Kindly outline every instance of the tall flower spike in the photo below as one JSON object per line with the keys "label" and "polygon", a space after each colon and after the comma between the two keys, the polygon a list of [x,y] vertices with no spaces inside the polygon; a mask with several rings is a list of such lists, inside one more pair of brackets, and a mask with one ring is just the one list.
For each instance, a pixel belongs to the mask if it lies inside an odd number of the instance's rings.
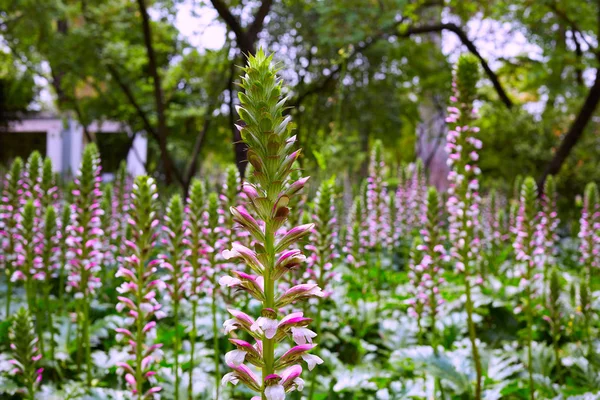
{"label": "tall flower spike", "polygon": [[190,334],[191,349],[190,350],[190,362],[188,388],[188,398],[192,398],[193,382],[193,372],[195,364],[195,345],[197,334],[197,323],[196,318],[199,299],[204,285],[204,281],[206,277],[202,270],[202,262],[207,259],[208,252],[204,232],[204,217],[205,211],[206,193],[204,185],[200,180],[194,179],[191,184],[186,210],[186,219],[189,225],[190,257],[190,279],[188,288],[189,292],[188,296],[192,306],[192,324]]}
{"label": "tall flower spike", "polygon": [[92,374],[91,349],[89,326],[90,301],[101,284],[98,273],[101,269],[101,238],[103,234],[101,227],[101,216],[103,212],[100,203],[102,193],[100,189],[101,178],[100,173],[101,169],[97,147],[92,143],[85,147],[80,167],[74,180],[75,187],[72,191],[73,199],[71,219],[71,223],[68,229],[69,260],[71,270],[68,280],[68,289],[73,291],[80,304],[81,315],[79,319],[82,331],[82,342],[85,352],[87,385],[91,385]]}
{"label": "tall flower spike", "polygon": [[36,313],[36,289],[35,280],[40,277],[37,272],[35,261],[36,255],[36,246],[38,245],[39,239],[36,234],[35,217],[36,210],[33,200],[29,199],[21,209],[18,226],[18,243],[16,247],[17,257],[17,262],[20,268],[14,272],[11,281],[24,281],[29,311],[32,315]]}
{"label": "tall flower spike", "polygon": [[[40,244],[41,254],[36,257],[36,261],[38,265],[37,269],[41,280],[43,280],[42,290],[44,303],[45,319],[45,330],[50,332],[50,359],[54,361],[54,351],[55,347],[53,319],[53,311],[50,301],[50,293],[53,286],[53,280],[55,272],[58,268],[60,260],[57,223],[57,215],[53,206],[49,206],[46,210],[44,217],[42,240]],[[40,336],[40,341],[44,342],[43,336]]]}
{"label": "tall flower spike", "polygon": [[[337,239],[337,225],[336,212],[334,204],[335,192],[335,176],[330,179],[322,182],[317,192],[312,219],[316,224],[309,238],[309,244],[304,247],[310,254],[307,260],[308,267],[305,276],[324,290],[324,297],[328,297],[333,291],[332,282],[338,274],[333,270],[335,260],[339,257],[335,250]],[[315,325],[316,329],[316,334],[308,328],[292,328],[294,339],[301,344],[312,343],[313,337],[322,337],[323,322],[322,318],[324,299],[318,302]],[[306,258],[298,251],[291,250],[290,252],[284,253],[287,258],[284,272],[298,268]],[[316,372],[314,372],[311,380],[310,399],[316,388]]]}
{"label": "tall flower spike", "polygon": [[514,245],[516,262],[518,263],[520,282],[519,286],[522,291],[522,307],[526,320],[527,328],[526,340],[528,359],[527,363],[529,374],[529,386],[530,398],[534,400],[534,390],[532,349],[535,305],[538,296],[536,282],[541,276],[538,272],[540,258],[537,219],[538,214],[537,197],[537,186],[533,178],[527,177],[524,181],[521,189],[519,213],[517,219],[517,233]]}
{"label": "tall flower spike", "polygon": [[408,173],[409,178],[407,182],[406,195],[407,230],[406,234],[411,234],[413,230],[418,230],[424,217],[425,211],[424,203],[426,199],[427,191],[426,179],[423,165],[421,160],[419,158],[415,163],[411,165],[412,169]]}
{"label": "tall flower spike", "polygon": [[479,272],[479,261],[478,256],[480,248],[479,231],[480,217],[479,207],[480,201],[478,176],[481,172],[477,166],[478,152],[483,143],[476,136],[480,129],[472,125],[478,116],[473,106],[476,95],[476,85],[479,79],[478,60],[472,55],[464,55],[459,58],[454,76],[453,95],[450,99],[452,104],[448,109],[449,115],[446,120],[450,127],[447,136],[446,148],[450,170],[448,177],[449,184],[447,206],[449,217],[449,237],[451,245],[450,254],[456,269],[464,278],[468,329],[476,375],[475,399],[480,400],[482,391],[482,373],[481,362],[476,342],[476,332],[473,320],[473,305],[471,297],[474,276]]}
{"label": "tall flower spike", "polygon": [[11,278],[17,269],[16,243],[20,204],[22,195],[21,182],[22,184],[21,176],[23,168],[23,163],[22,159],[17,157],[13,162],[10,170],[7,174],[0,204],[0,250],[0,265],[2,265],[7,282],[6,291],[6,306],[5,315],[7,319],[10,314],[10,308],[12,296],[12,282]]}
{"label": "tall flower spike", "polygon": [[544,191],[541,198],[541,206],[539,218],[539,229],[540,231],[538,236],[540,241],[539,251],[542,253],[544,293],[546,293],[549,282],[549,270],[556,264],[556,260],[558,240],[558,228],[559,222],[556,200],[557,194],[555,181],[553,176],[549,175],[545,182]]}
{"label": "tall flower spike", "polygon": [[37,346],[38,340],[35,334],[33,323],[29,313],[26,309],[22,308],[14,315],[11,328],[9,333],[10,345],[13,355],[13,359],[9,362],[14,365],[13,374],[19,375],[20,380],[26,391],[28,399],[35,399],[35,395],[42,379],[43,368],[39,368],[39,361],[43,357]]}
{"label": "tall flower spike", "polygon": [[151,254],[156,245],[157,229],[159,222],[156,209],[158,196],[155,182],[152,178],[145,176],[138,176],[134,182],[132,197],[132,207],[128,221],[132,240],[125,240],[130,255],[124,258],[124,264],[120,266],[115,276],[124,280],[117,290],[121,294],[118,298],[117,311],[121,312],[126,311],[131,327],[124,327],[115,329],[119,338],[129,344],[130,361],[118,364],[125,374],[125,379],[135,397],[140,400],[154,398],[154,394],[160,391],[160,387],[151,385],[149,389],[145,390],[146,382],[155,383],[153,365],[157,360],[161,344],[150,344],[155,337],[156,320],[165,316],[156,297],[157,291],[165,285],[156,276],[157,265],[161,262],[157,259],[151,260]]}
{"label": "tall flower spike", "polygon": [[420,334],[422,340],[422,321],[425,316],[429,316],[429,324],[433,337],[432,342],[436,340],[435,326],[439,313],[439,308],[443,301],[440,292],[440,288],[445,282],[443,275],[443,265],[447,258],[447,254],[443,245],[444,238],[441,231],[441,208],[439,196],[435,188],[429,187],[427,195],[425,221],[419,233],[420,237],[416,242],[411,255],[411,269],[409,275],[413,297],[410,301],[411,305],[410,312],[418,318]]}
{"label": "tall flower spike", "polygon": [[[283,235],[277,235],[277,231],[285,224],[290,211],[288,205],[291,197],[295,196],[306,182],[306,178],[291,182],[289,178],[292,167],[301,152],[292,150],[296,139],[291,133],[290,117],[283,117],[285,99],[280,99],[282,82],[276,75],[277,70],[271,65],[272,57],[267,57],[261,48],[254,56],[249,56],[241,86],[245,91],[238,94],[242,105],[237,110],[246,125],[240,128],[241,137],[248,145],[247,159],[253,167],[253,184],[246,184],[244,192],[248,194],[250,210],[256,218],[244,209],[234,206],[231,210],[240,226],[251,234],[256,243],[253,250],[234,242],[233,249],[222,252],[225,259],[239,257],[247,264],[253,275],[234,270],[234,276],[221,277],[220,284],[246,291],[262,303],[261,315],[256,320],[242,312],[230,310],[235,320],[225,322],[226,331],[241,330],[256,341],[255,345],[235,339],[230,339],[237,349],[227,353],[225,358],[232,371],[224,376],[222,382],[235,384],[241,381],[252,390],[260,393],[262,400],[283,400],[286,392],[303,388],[303,382],[299,379],[300,370],[299,361],[304,360],[311,369],[323,360],[308,353],[315,344],[299,344],[276,359],[275,350],[277,343],[289,336],[293,337],[293,328],[306,327],[309,321],[300,313],[293,313],[279,320],[278,311],[283,306],[306,299],[323,295],[317,284],[303,284],[297,285],[280,294],[276,293],[278,273],[285,268],[293,250],[288,248],[310,233],[314,225],[310,224],[293,227]],[[263,370],[261,379],[246,365],[245,361]],[[295,384],[290,383],[291,368],[294,369]],[[297,344],[301,338],[295,337]]]}
{"label": "tall flower spike", "polygon": [[586,276],[584,277],[591,291],[592,278],[600,266],[600,205],[597,185],[592,182],[587,185],[585,189],[583,209],[580,221],[580,230],[579,234],[580,242],[580,264],[584,267]]}
{"label": "tall flower spike", "polygon": [[369,175],[367,179],[367,203],[370,247],[377,247],[386,242],[390,230],[389,223],[386,218],[388,213],[387,204],[387,187],[384,178],[385,165],[383,158],[382,145],[380,140],[374,143],[369,166]]}
{"label": "tall flower spike", "polygon": [[166,286],[170,296],[172,305],[175,331],[173,352],[174,356],[175,391],[174,395],[177,400],[179,397],[180,375],[179,368],[179,355],[181,343],[179,324],[180,318],[180,305],[186,294],[186,287],[189,280],[190,272],[190,265],[188,260],[190,253],[188,235],[189,232],[187,227],[184,223],[184,210],[182,198],[177,194],[172,196],[167,207],[163,229],[166,233],[166,237],[164,241],[167,248],[167,253],[163,253],[159,257],[163,260],[162,267],[167,270],[165,278]]}
{"label": "tall flower spike", "polygon": [[[337,240],[337,233],[336,229],[337,223],[336,213],[334,204],[335,186],[335,180],[333,178],[323,182],[317,191],[312,218],[316,225],[309,237],[309,244],[304,248],[311,253],[307,260],[308,266],[306,276],[317,284],[325,291],[326,295],[332,292],[331,283],[336,275],[333,269],[333,262],[338,256],[335,250],[335,244]],[[290,256],[286,267],[286,271],[299,267],[305,256]],[[321,320],[320,319],[321,310],[319,310],[317,316],[317,329],[319,332]],[[322,301],[318,303],[322,306]]]}

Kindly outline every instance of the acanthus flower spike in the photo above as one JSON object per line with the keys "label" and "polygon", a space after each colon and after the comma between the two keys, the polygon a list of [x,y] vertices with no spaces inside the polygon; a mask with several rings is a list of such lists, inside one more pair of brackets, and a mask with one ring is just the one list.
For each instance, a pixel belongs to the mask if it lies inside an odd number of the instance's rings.
{"label": "acanthus flower spike", "polygon": [[520,278],[519,288],[523,293],[523,302],[521,306],[525,316],[526,324],[527,366],[529,373],[529,383],[530,399],[534,398],[533,358],[532,351],[534,316],[539,295],[536,282],[541,278],[539,271],[541,257],[539,235],[538,218],[539,214],[537,200],[537,186],[533,177],[527,177],[523,182],[521,191],[519,211],[517,216],[516,237],[514,244],[515,257],[519,270],[516,275]]}
{"label": "acanthus flower spike", "polygon": [[174,324],[175,329],[173,353],[174,355],[174,369],[175,381],[174,394],[175,398],[179,398],[180,375],[179,366],[179,355],[181,344],[180,330],[179,327],[181,302],[186,296],[186,287],[188,284],[190,273],[190,264],[188,259],[190,255],[191,251],[188,247],[189,243],[188,237],[189,231],[184,221],[184,209],[183,202],[180,196],[176,194],[172,196],[168,204],[163,229],[166,234],[163,244],[166,246],[167,252],[159,255],[159,257],[162,261],[162,268],[166,270],[166,274],[164,277],[172,305]]}
{"label": "acanthus flower spike", "polygon": [[43,368],[40,368],[40,362],[42,355],[38,347],[38,337],[36,337],[32,320],[28,311],[22,308],[14,315],[9,335],[9,338],[11,342],[10,346],[12,350],[13,358],[10,362],[14,366],[12,373],[19,376],[20,380],[26,391],[28,399],[35,399],[37,390],[41,384],[42,378]]}
{"label": "acanthus flower spike", "polygon": [[100,174],[101,170],[98,150],[94,144],[90,144],[85,147],[80,167],[75,178],[75,187],[72,191],[73,199],[70,225],[67,228],[67,235],[66,242],[69,247],[69,254],[70,274],[68,278],[67,289],[75,293],[75,297],[80,304],[81,315],[78,320],[81,324],[83,345],[86,364],[86,384],[91,387],[92,373],[92,367],[90,333],[90,303],[101,283],[98,273],[101,269],[101,238],[103,234],[101,227],[101,217],[103,213],[100,203],[102,193],[100,189],[101,178]]}
{"label": "acanthus flower spike", "polygon": [[550,270],[556,263],[557,251],[557,247],[559,239],[557,231],[560,221],[558,216],[556,182],[555,178],[550,174],[545,181],[543,193],[541,197],[541,206],[538,219],[538,227],[539,231],[538,238],[540,242],[538,249],[542,258],[544,293],[547,293],[550,277]]}
{"label": "acanthus flower spike", "polygon": [[444,240],[441,227],[441,209],[439,197],[436,189],[430,186],[427,195],[425,220],[419,233],[420,235],[415,241],[411,254],[410,270],[408,274],[410,281],[410,289],[412,297],[409,301],[409,313],[417,319],[419,330],[419,340],[423,339],[423,323],[425,315],[429,317],[429,325],[433,338],[431,342],[435,344],[436,338],[436,324],[443,301],[440,290],[445,282],[443,275],[443,266],[448,258],[443,244]]}
{"label": "acanthus flower spike", "polygon": [[[155,246],[158,234],[157,198],[156,185],[152,178],[145,176],[138,176],[133,186],[132,203],[129,220],[130,227],[129,256],[125,257],[115,276],[124,280],[117,290],[122,295],[118,297],[117,311],[126,313],[132,329],[118,328],[117,332],[129,345],[130,358],[127,363],[118,364],[125,374],[125,379],[134,396],[139,399],[153,398],[155,394],[162,389],[155,385],[153,365],[159,358],[162,344],[152,343],[155,336],[156,321],[165,316],[156,297],[156,290],[162,289],[165,285],[156,277],[157,267],[162,261],[150,257]],[[146,382],[150,381],[150,388],[145,391]]]}
{"label": "acanthus flower spike", "polygon": [[[249,183],[244,184],[242,190],[248,198],[248,211],[239,207],[232,208],[232,212],[238,225],[252,235],[255,241],[253,250],[235,242],[232,249],[222,252],[225,259],[240,257],[256,275],[250,275],[238,271],[232,276],[222,278],[221,283],[227,286],[243,288],[263,304],[261,314],[256,320],[243,312],[230,310],[233,317],[224,323],[225,330],[229,333],[244,331],[257,342],[254,346],[244,341],[232,343],[237,347],[225,357],[233,371],[224,376],[223,383],[235,383],[242,382],[252,390],[259,393],[262,400],[284,400],[287,392],[303,389],[304,384],[300,377],[301,367],[297,364],[304,359],[311,368],[324,361],[307,353],[316,345],[311,343],[298,345],[277,359],[274,353],[278,343],[288,337],[295,336],[295,340],[308,342],[315,338],[313,334],[303,330],[310,321],[301,315],[279,319],[278,314],[282,307],[313,297],[320,297],[324,294],[316,284],[299,284],[278,295],[276,291],[278,280],[289,270],[298,268],[305,259],[301,251],[290,247],[296,245],[314,229],[314,223],[293,227],[282,234],[277,234],[288,220],[291,211],[290,206],[306,182],[305,178],[290,179],[294,163],[301,152],[292,150],[296,138],[291,135],[292,125],[289,117],[283,117],[284,100],[280,100],[282,82],[278,77],[269,57],[260,49],[255,56],[249,56],[241,86],[245,90],[239,93],[241,104],[237,109],[245,124],[240,130],[241,136],[248,146],[247,158],[253,169]],[[262,370],[262,378],[258,377],[250,368],[245,366],[244,360]]]}
{"label": "acanthus flower spike", "polygon": [[449,186],[447,203],[449,230],[449,240],[452,245],[449,252],[456,271],[462,275],[464,279],[468,328],[476,374],[475,400],[480,400],[482,395],[482,367],[477,344],[477,337],[473,318],[474,308],[471,296],[473,285],[482,283],[481,278],[473,279],[479,273],[480,223],[479,169],[476,162],[478,158],[473,156],[483,146],[477,135],[479,128],[472,125],[478,116],[473,106],[476,95],[476,86],[479,79],[479,61],[472,55],[464,55],[459,58],[454,74],[452,104],[448,109],[449,114],[446,120],[449,126],[447,136],[446,151],[448,155],[447,163],[450,168],[448,176]]}
{"label": "acanthus flower spike", "polygon": [[3,268],[6,279],[7,277],[6,292],[6,305],[5,316],[10,315],[10,308],[12,296],[12,289],[13,283],[11,279],[12,275],[17,269],[16,239],[18,226],[19,212],[21,206],[22,190],[22,180],[23,162],[21,158],[17,157],[13,162],[9,171],[6,175],[5,182],[0,203],[0,250],[0,264]]}

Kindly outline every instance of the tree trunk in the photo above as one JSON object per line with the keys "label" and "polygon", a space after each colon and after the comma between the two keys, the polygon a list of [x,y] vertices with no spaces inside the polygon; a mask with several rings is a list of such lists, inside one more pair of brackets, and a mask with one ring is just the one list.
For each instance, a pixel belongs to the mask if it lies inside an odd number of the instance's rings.
{"label": "tree trunk", "polygon": [[153,80],[154,98],[158,121],[157,132],[158,141],[165,175],[165,180],[168,185],[172,183],[174,174],[180,184],[184,184],[182,180],[175,170],[171,159],[168,154],[167,140],[168,134],[168,129],[166,121],[164,97],[161,85],[161,81],[159,73],[152,41],[150,21],[145,2],[145,0],[137,0],[142,19],[142,25],[145,45],[147,53],[149,70]]}

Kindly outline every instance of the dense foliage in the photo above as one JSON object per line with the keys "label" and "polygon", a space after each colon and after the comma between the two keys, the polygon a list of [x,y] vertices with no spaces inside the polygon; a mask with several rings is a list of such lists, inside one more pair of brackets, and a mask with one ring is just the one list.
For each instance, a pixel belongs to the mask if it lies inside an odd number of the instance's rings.
{"label": "dense foliage", "polygon": [[598,267],[600,263],[600,201],[596,184],[590,183],[585,190],[580,218],[558,220],[556,181],[548,179],[539,197],[534,178],[523,178],[513,193],[481,190],[480,154],[485,145],[476,106],[479,69],[476,57],[461,56],[454,71],[448,118],[447,145],[450,189],[444,195],[427,185],[424,168],[418,162],[399,169],[389,166],[379,141],[373,146],[367,177],[352,200],[343,198],[336,176],[321,180],[314,196],[302,191],[309,181],[297,168],[298,151],[290,117],[284,114],[283,85],[271,58],[259,50],[243,70],[240,97],[241,136],[248,147],[249,179],[240,179],[235,168],[226,169],[218,186],[195,179],[185,200],[177,193],[166,199],[153,177],[129,177],[122,168],[112,183],[103,182],[97,146],[88,144],[73,183],[57,185],[48,160],[33,152],[25,163],[17,158],[4,179],[0,214],[3,320],[0,326],[0,389],[3,398],[56,399],[301,399],[402,399],[406,398],[481,399],[593,399],[600,390],[598,347]]}
{"label": "dense foliage", "polygon": [[[238,87],[234,83],[245,54],[253,54],[259,44],[272,50],[280,63],[282,76],[290,83],[288,104],[293,105],[297,139],[304,152],[298,161],[304,170],[316,177],[326,168],[356,186],[366,177],[370,149],[377,138],[382,141],[386,158],[392,167],[421,158],[434,182],[444,181],[447,171],[443,169],[443,120],[450,91],[451,66],[460,52],[469,51],[477,56],[485,74],[477,90],[483,104],[480,123],[485,144],[480,165],[485,183],[508,193],[518,175],[532,175],[539,184],[567,136],[577,144],[568,151],[557,188],[566,201],[558,204],[567,210],[589,180],[598,180],[599,150],[595,110],[600,97],[597,3],[580,0],[532,1],[519,0],[467,1],[360,0],[300,1],[267,0],[255,1],[223,0],[198,1],[172,0],[43,0],[0,0],[0,119],[22,118],[22,111],[52,110],[79,121],[85,128],[94,121],[113,120],[150,139],[147,169],[158,182],[189,188],[192,177],[214,175],[235,160],[240,170],[245,167],[243,147],[235,125]],[[212,34],[190,34],[196,30],[219,28]],[[131,141],[118,148],[122,159]],[[97,140],[92,133],[85,131],[89,141]]]}

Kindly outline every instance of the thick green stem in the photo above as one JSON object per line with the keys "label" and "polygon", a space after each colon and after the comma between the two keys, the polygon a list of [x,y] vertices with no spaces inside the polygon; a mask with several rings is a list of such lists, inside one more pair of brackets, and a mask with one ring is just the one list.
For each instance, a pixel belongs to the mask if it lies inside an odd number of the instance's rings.
{"label": "thick green stem", "polygon": [[6,294],[7,298],[6,305],[6,319],[8,319],[11,314],[10,315],[10,310],[12,294],[12,284],[11,277],[12,273],[8,274],[7,275],[7,285]]}
{"label": "thick green stem", "polygon": [[137,267],[137,275],[140,279],[137,285],[136,295],[137,305],[137,310],[138,315],[136,319],[136,343],[135,347],[136,353],[136,365],[135,369],[136,377],[136,384],[137,396],[139,400],[142,400],[143,396],[143,381],[142,383],[143,373],[142,365],[143,355],[144,335],[143,330],[144,322],[143,317],[145,314],[143,311],[141,306],[144,302],[143,295],[143,288],[141,284],[144,273],[144,266],[145,260],[139,259]]}
{"label": "thick green stem", "polygon": [[179,388],[180,384],[179,367],[179,354],[180,344],[179,321],[179,299],[175,298],[173,307],[174,317],[175,336],[174,341],[174,363],[175,385],[175,399],[179,399]]}
{"label": "thick green stem", "polygon": [[[264,287],[265,299],[264,308],[269,308],[275,310],[275,281],[271,277],[271,273],[274,269],[275,253],[274,243],[275,237],[272,227],[269,221],[266,221],[265,238],[265,248],[268,262],[265,266],[264,277]],[[262,399],[267,400],[264,391],[264,378],[274,373],[275,345],[274,339],[269,339],[265,338],[263,341],[263,353],[264,365],[262,371],[263,384],[262,393]]]}
{"label": "thick green stem", "polygon": [[215,400],[219,400],[220,384],[220,374],[219,343],[219,328],[217,322],[217,290],[216,281],[213,275],[213,286],[211,308],[212,315],[213,339],[213,350],[215,384]]}
{"label": "thick green stem", "polygon": [[470,278],[465,269],[465,286],[466,302],[467,318],[470,341],[472,346],[472,353],[476,371],[476,377],[475,400],[481,400],[482,389],[481,385],[482,375],[482,370],[480,357],[476,342],[477,337],[473,317],[473,306],[471,296],[471,291]]}
{"label": "thick green stem", "polygon": [[[197,309],[197,302],[195,299],[192,303],[192,315],[191,319],[192,323],[192,328],[190,334],[190,345],[191,343],[190,354],[189,376],[188,391],[188,400],[193,400],[193,373],[195,362],[195,345],[197,333],[196,319]],[[197,281],[194,279],[194,283]]]}
{"label": "thick green stem", "polygon": [[89,299],[87,298],[87,294],[84,294],[84,298],[83,311],[84,314],[83,319],[83,333],[82,331],[83,339],[83,344],[85,347],[86,373],[86,383],[89,387],[91,386],[92,374],[91,352],[90,337],[89,328],[90,324],[89,309]]}

